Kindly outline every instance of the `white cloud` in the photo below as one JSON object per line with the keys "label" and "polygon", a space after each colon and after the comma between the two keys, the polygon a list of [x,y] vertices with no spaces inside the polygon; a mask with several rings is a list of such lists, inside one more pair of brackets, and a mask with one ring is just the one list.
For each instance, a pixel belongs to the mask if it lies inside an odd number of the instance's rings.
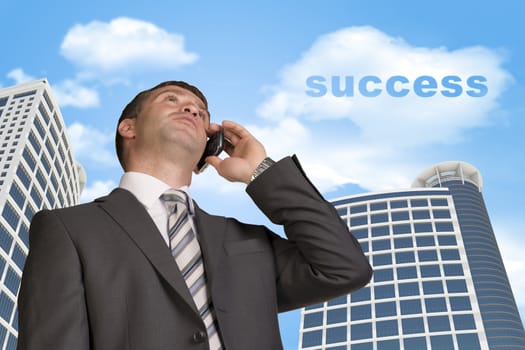
{"label": "white cloud", "polygon": [[80,202],[85,203],[91,201],[101,196],[108,194],[112,189],[116,187],[116,183],[110,179],[106,181],[96,181],[90,186],[86,186],[81,194]]}
{"label": "white cloud", "polygon": [[99,105],[99,99],[98,92],[94,89],[83,86],[78,82],[74,80],[65,80],[52,86],[54,96],[56,97],[58,102],[61,107],[70,106],[80,108],[84,108],[95,107]]}
{"label": "white cloud", "polygon": [[[497,51],[479,46],[449,50],[443,47],[436,48],[411,46],[401,39],[392,37],[372,27],[350,27],[319,37],[299,60],[288,65],[280,72],[278,84],[264,88],[269,95],[256,112],[272,125],[268,128],[279,134],[283,120],[293,119],[309,138],[286,138],[286,145],[304,154],[306,168],[310,167],[315,182],[324,190],[340,185],[350,178],[366,189],[379,190],[390,188],[409,187],[412,179],[429,165],[414,154],[425,147],[441,143],[457,143],[462,141],[465,131],[471,128],[488,125],[492,122],[490,118],[504,89],[512,82],[512,76],[501,67],[504,57]],[[314,75],[324,77],[329,80],[334,76],[344,80],[346,76],[353,76],[356,81],[354,96],[335,97],[330,92],[330,83],[328,83],[328,93],[321,97],[310,97],[305,91],[312,89],[306,85],[307,78]],[[441,79],[449,74],[461,77],[463,90],[469,89],[465,82],[470,76],[481,75],[487,78],[488,93],[482,97],[470,97],[464,92],[458,97],[445,97],[439,92]],[[419,97],[413,91],[413,83],[416,78],[425,75],[434,77],[438,84],[438,93],[433,97]],[[405,76],[411,83],[402,86],[412,90],[406,97],[391,97],[385,90],[385,80],[396,75]],[[378,97],[365,97],[358,90],[357,83],[362,76],[373,75],[384,81],[376,86],[384,89]],[[283,138],[273,137],[268,132],[263,135],[273,142],[281,143]]]}
{"label": "white cloud", "polygon": [[25,71],[21,68],[17,68],[8,72],[7,77],[13,80],[15,80],[14,81],[16,85],[24,83],[30,81],[35,80],[35,78],[28,74],[24,72]]}
{"label": "white cloud", "polygon": [[109,22],[93,21],[86,24],[77,24],[68,31],[61,45],[61,53],[69,60],[85,68],[106,71],[120,70],[132,67],[136,68],[140,67],[144,69],[173,68],[192,63],[198,58],[197,54],[186,51],[184,44],[184,37],[179,34],[169,32],[151,23],[131,18],[119,17]]}
{"label": "white cloud", "polygon": [[113,132],[104,132],[95,128],[76,122],[70,125],[67,129],[72,148],[75,158],[79,160],[82,164],[93,163],[101,165],[114,167],[119,165],[113,150],[114,134]]}

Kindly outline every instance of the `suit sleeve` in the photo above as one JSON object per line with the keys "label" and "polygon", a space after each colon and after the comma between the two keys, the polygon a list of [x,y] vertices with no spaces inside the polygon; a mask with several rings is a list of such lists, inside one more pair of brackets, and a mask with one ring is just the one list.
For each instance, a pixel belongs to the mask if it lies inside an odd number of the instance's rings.
{"label": "suit sleeve", "polygon": [[30,250],[24,268],[18,302],[19,312],[19,327],[18,350],[54,349],[59,350],[89,350],[89,334],[80,261],[74,245],[66,229],[54,211],[44,211],[36,214],[31,224],[30,233]]}
{"label": "suit sleeve", "polygon": [[304,174],[297,159],[288,157],[273,165],[257,178],[247,187],[247,191],[257,205],[273,223],[283,225],[288,240],[270,233],[276,262],[277,288],[280,312],[327,300],[345,294],[362,287],[368,283],[372,275],[372,270],[358,243],[339,216],[333,205],[326,201]]}

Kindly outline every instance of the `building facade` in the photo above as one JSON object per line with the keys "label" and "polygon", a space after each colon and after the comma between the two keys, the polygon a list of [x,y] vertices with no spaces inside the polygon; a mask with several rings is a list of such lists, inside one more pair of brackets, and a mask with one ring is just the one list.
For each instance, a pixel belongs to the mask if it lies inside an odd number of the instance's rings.
{"label": "building facade", "polygon": [[73,158],[63,119],[57,104],[52,95],[48,82],[44,79],[6,88],[0,90],[0,271],[0,349],[16,349],[18,319],[16,304],[23,267],[28,251],[29,239],[28,234],[30,222],[36,212],[45,208],[57,208],[73,205],[79,202],[80,193],[85,183],[85,174],[82,168]]}
{"label": "building facade", "polygon": [[366,194],[336,199],[333,203],[360,243],[374,268],[373,280],[366,287],[349,295],[302,309],[299,349],[364,350],[436,350],[525,349],[525,333],[483,200],[481,175],[475,168],[465,162],[445,162],[432,167],[421,173],[408,190]]}

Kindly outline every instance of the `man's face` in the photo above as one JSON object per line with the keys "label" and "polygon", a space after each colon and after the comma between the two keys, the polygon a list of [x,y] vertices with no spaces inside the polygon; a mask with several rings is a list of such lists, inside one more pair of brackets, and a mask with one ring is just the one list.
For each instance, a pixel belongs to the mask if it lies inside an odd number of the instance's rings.
{"label": "man's face", "polygon": [[142,104],[141,110],[135,121],[135,127],[137,147],[147,151],[151,156],[161,155],[166,151],[166,147],[176,147],[187,151],[189,156],[199,158],[205,147],[207,132],[209,125],[209,115],[203,101],[190,91],[175,85],[169,85],[152,91]]}

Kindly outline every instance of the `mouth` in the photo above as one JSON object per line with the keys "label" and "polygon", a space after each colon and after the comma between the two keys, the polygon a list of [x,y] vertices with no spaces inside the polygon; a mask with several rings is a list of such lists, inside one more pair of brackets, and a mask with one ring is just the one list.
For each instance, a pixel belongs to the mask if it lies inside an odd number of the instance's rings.
{"label": "mouth", "polygon": [[185,122],[190,124],[194,127],[197,127],[195,119],[192,114],[186,113],[184,113],[179,115],[174,118],[175,120]]}

